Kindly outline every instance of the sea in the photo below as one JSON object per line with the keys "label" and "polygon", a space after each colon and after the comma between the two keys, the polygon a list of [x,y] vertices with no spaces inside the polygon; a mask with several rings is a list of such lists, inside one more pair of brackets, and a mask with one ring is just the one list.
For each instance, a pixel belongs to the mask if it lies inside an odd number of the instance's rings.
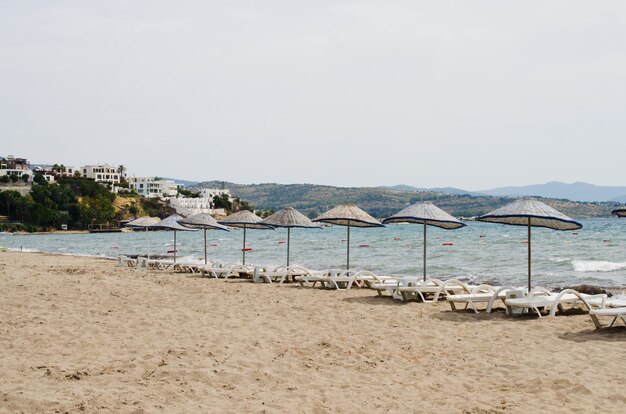
{"label": "sea", "polygon": [[[626,219],[608,219],[581,220],[583,228],[576,231],[558,231],[541,228],[532,228],[532,273],[533,285],[554,288],[585,284],[620,290],[626,289]],[[456,230],[446,230],[427,226],[427,276],[443,279],[456,278],[477,283],[485,282],[506,285],[525,286],[527,278],[527,228],[488,223],[468,222],[466,227]],[[125,233],[91,234],[66,234],[0,235],[0,246],[19,251],[114,258],[120,255],[136,255],[173,256],[175,233],[163,231],[153,232],[137,231]],[[382,275],[404,275],[421,276],[423,272],[423,225],[397,224],[379,228],[351,228],[350,255],[350,268],[369,270]],[[331,226],[320,229],[291,229],[291,263],[318,270],[346,268],[347,227]],[[246,262],[254,265],[277,266],[286,264],[287,244],[287,229],[247,230]],[[243,230],[234,229],[229,232],[215,230],[207,231],[208,258],[224,262],[242,262]],[[177,255],[180,260],[199,260],[204,254],[203,231],[177,232]]]}

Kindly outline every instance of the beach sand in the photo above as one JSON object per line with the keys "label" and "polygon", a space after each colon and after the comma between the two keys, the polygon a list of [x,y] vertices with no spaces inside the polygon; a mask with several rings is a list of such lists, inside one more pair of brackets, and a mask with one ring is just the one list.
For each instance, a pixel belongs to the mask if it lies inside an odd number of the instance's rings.
{"label": "beach sand", "polygon": [[447,304],[399,303],[368,290],[330,291],[286,285],[259,285],[240,280],[225,281],[165,272],[153,272],[117,267],[112,260],[26,253],[0,253],[0,412],[19,413],[103,412],[108,413],[176,412],[256,413],[409,412],[492,413],[501,412],[626,412],[626,328],[595,331],[588,315],[578,314],[548,318],[507,318],[501,310],[494,314],[452,313]]}

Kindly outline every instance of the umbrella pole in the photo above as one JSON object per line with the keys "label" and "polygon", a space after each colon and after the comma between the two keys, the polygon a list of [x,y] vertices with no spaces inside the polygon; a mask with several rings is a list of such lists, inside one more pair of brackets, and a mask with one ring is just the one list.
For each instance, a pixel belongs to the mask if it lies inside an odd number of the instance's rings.
{"label": "umbrella pole", "polygon": [[427,232],[426,223],[424,223],[423,236],[424,240],[423,241],[423,280],[426,281],[426,246]]}
{"label": "umbrella pole", "polygon": [[528,217],[528,248],[528,292],[530,295],[531,289],[531,237],[531,219],[532,218]]}
{"label": "umbrella pole", "polygon": [[351,228],[350,223],[348,223],[347,232],[347,270],[351,269],[350,268],[350,226]]}
{"label": "umbrella pole", "polygon": [[204,228],[204,258],[205,266],[207,263],[207,247],[206,228]]}
{"label": "umbrella pole", "polygon": [[245,265],[245,257],[246,249],[245,251],[246,245],[246,227],[244,227],[243,244],[242,252],[243,256],[243,265]]}
{"label": "umbrella pole", "polygon": [[176,263],[177,248],[176,235],[177,233],[175,229],[174,232],[174,263]]}
{"label": "umbrella pole", "polygon": [[150,260],[150,246],[149,237],[147,233],[148,233],[148,227],[146,227],[145,232],[146,230],[147,247],[147,259]]}
{"label": "umbrella pole", "polygon": [[288,233],[287,250],[287,267],[289,267],[290,263],[290,232],[291,228],[289,226],[288,229]]}

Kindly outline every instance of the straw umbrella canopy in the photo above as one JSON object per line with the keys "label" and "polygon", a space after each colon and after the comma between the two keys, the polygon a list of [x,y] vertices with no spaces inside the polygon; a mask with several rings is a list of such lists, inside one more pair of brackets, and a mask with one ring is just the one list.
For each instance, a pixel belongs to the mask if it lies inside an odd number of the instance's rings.
{"label": "straw umbrella canopy", "polygon": [[129,222],[125,225],[126,227],[137,228],[147,228],[155,224],[161,220],[157,217],[144,216],[139,218],[138,218]]}
{"label": "straw umbrella canopy", "polygon": [[420,202],[412,205],[404,209],[390,217],[383,220],[383,224],[398,223],[406,223],[423,224],[423,279],[426,280],[426,253],[427,225],[435,226],[440,228],[449,230],[456,229],[466,226],[465,224],[433,204],[429,202]]}
{"label": "straw umbrella canopy", "polygon": [[273,229],[273,226],[261,222],[262,218],[247,210],[243,210],[228,216],[223,220],[220,220],[219,223],[228,226],[233,227],[242,228],[244,232],[243,237],[242,258],[242,262],[245,266],[246,240],[246,233],[247,229],[251,229],[264,230]]}
{"label": "straw umbrella canopy", "polygon": [[541,227],[564,231],[580,229],[582,225],[564,214],[549,206],[535,199],[529,198],[523,198],[515,201],[491,212],[476,219],[477,221],[498,223],[511,225],[526,226],[528,230],[528,291],[530,292],[532,286],[531,283],[531,227]]}
{"label": "straw umbrella canopy", "polygon": [[268,224],[274,227],[280,227],[287,228],[288,235],[287,248],[287,266],[290,266],[290,233],[292,228],[321,228],[321,226],[314,224],[312,221],[297,210],[291,207],[287,207],[277,212],[263,220],[262,223]]}
{"label": "straw umbrella canopy", "polygon": [[351,227],[361,227],[365,228],[372,227],[385,227],[382,223],[365,212],[355,205],[353,204],[345,204],[336,207],[326,212],[311,221],[316,222],[321,222],[348,227],[347,228],[347,269],[350,270],[350,231]]}
{"label": "straw umbrella canopy", "polygon": [[[139,218],[138,218],[127,223],[125,226],[131,228],[135,229],[139,229],[143,228],[147,232],[152,225],[160,221],[160,218],[156,217],[144,216]],[[150,249],[149,238],[145,238],[147,239],[147,257],[149,260],[150,256],[149,253]]]}
{"label": "straw umbrella canopy", "polygon": [[227,227],[218,223],[212,216],[207,213],[200,213],[190,216],[179,221],[179,223],[183,224],[188,227],[202,229],[204,234],[204,261],[207,265],[207,239],[206,234],[207,230],[217,230],[230,231]]}
{"label": "straw umbrella canopy", "polygon": [[614,214],[618,216],[619,217],[626,217],[626,207],[621,207],[623,208],[619,208],[612,211],[612,214]]}
{"label": "straw umbrella canopy", "polygon": [[176,262],[177,248],[177,244],[176,231],[197,231],[182,225],[177,222],[183,218],[179,214],[173,214],[149,227],[152,229],[157,229],[174,230],[174,262]]}

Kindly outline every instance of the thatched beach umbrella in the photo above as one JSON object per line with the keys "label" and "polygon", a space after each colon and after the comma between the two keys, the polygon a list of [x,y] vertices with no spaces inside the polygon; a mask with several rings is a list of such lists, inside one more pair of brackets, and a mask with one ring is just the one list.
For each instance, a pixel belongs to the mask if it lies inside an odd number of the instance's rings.
{"label": "thatched beach umbrella", "polygon": [[531,289],[531,227],[542,227],[557,230],[574,230],[582,228],[582,224],[575,221],[569,217],[553,208],[535,199],[529,198],[523,198],[515,201],[507,205],[493,211],[476,219],[478,221],[489,222],[521,226],[526,226],[528,230],[528,289],[529,293]]}
{"label": "thatched beach umbrella", "polygon": [[311,221],[316,222],[323,222],[335,225],[347,226],[347,269],[350,270],[350,227],[385,227],[382,223],[365,212],[355,205],[351,204],[345,204],[336,207],[326,212]]}
{"label": "thatched beach umbrella", "polygon": [[626,217],[626,207],[621,207],[623,208],[619,208],[612,211],[612,214],[614,214],[618,216],[619,217]]}
{"label": "thatched beach umbrella", "polygon": [[242,262],[245,266],[246,240],[246,233],[247,229],[251,229],[264,230],[273,229],[272,225],[261,223],[262,219],[255,214],[247,210],[243,210],[228,216],[223,220],[218,223],[232,227],[242,228],[244,232],[243,237]]}
{"label": "thatched beach umbrella", "polygon": [[311,220],[295,209],[291,207],[288,207],[277,212],[263,220],[262,223],[268,224],[274,227],[280,227],[287,228],[288,233],[287,248],[287,266],[290,266],[290,233],[292,228],[322,228],[311,221]]}
{"label": "thatched beach umbrella", "polygon": [[[155,224],[161,220],[157,217],[144,216],[139,218],[138,218],[127,223],[125,226],[130,228],[137,229],[144,229],[146,233],[149,229],[149,227]],[[149,253],[150,249],[149,242],[149,238],[146,238],[148,246],[147,247],[147,257],[149,260]]]}
{"label": "thatched beach umbrella", "polygon": [[390,217],[383,220],[383,224],[398,223],[408,223],[423,224],[423,279],[426,280],[426,253],[427,225],[435,226],[444,229],[456,229],[466,226],[460,221],[441,209],[429,202],[422,202],[416,203],[404,209]]}
{"label": "thatched beach umbrella", "polygon": [[212,216],[207,213],[200,213],[190,216],[179,221],[179,223],[183,224],[188,227],[202,229],[204,234],[204,261],[207,265],[207,239],[206,235],[207,229],[217,230],[230,231],[227,227],[218,223]]}
{"label": "thatched beach umbrella", "polygon": [[174,230],[174,262],[176,262],[177,249],[176,232],[179,231],[197,231],[182,225],[177,222],[183,218],[180,215],[174,214],[156,223],[149,228],[153,229],[157,229]]}
{"label": "thatched beach umbrella", "polygon": [[125,225],[126,227],[137,228],[144,228],[146,229],[151,226],[162,220],[157,217],[144,216],[139,218],[138,218],[129,222]]}

